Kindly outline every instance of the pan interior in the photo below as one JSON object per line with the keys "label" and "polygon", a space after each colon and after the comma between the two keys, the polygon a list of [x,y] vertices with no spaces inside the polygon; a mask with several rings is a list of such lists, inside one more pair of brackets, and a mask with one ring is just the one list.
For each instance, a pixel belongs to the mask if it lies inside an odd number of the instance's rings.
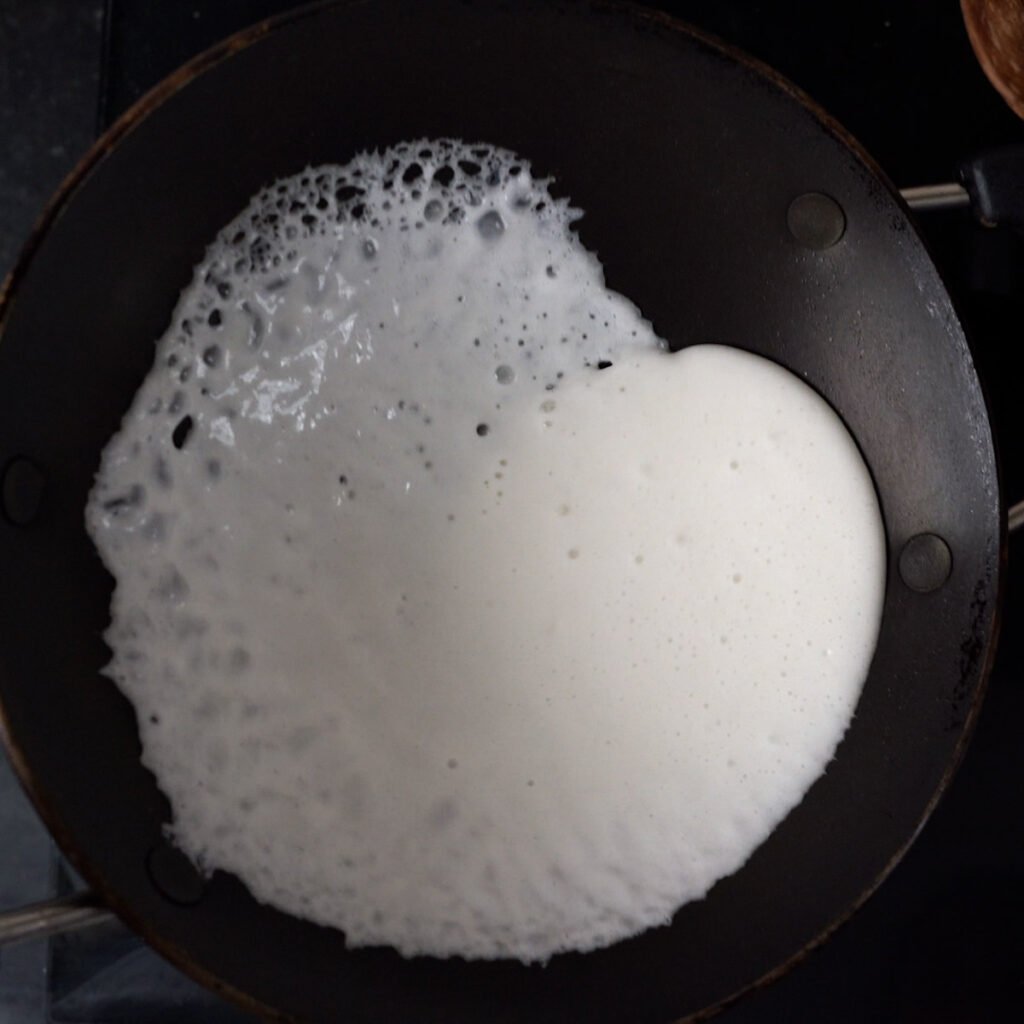
{"label": "pan interior", "polygon": [[567,228],[573,209],[555,201],[519,155],[475,145],[423,140],[274,184],[219,234],[185,293],[121,430],[106,448],[87,514],[89,530],[115,580],[110,675],[135,704],[147,763],[173,804],[173,836],[201,865],[234,871],[262,901],[344,931],[351,947],[390,945],[407,954],[546,961],[553,953],[602,947],[657,925],[741,864],[822,773],[848,725],[877,640],[885,572],[884,538],[874,485],[852,438],[824,401],[791,373],[754,354],[707,344],[669,355],[634,306],[604,288],[599,264]]}

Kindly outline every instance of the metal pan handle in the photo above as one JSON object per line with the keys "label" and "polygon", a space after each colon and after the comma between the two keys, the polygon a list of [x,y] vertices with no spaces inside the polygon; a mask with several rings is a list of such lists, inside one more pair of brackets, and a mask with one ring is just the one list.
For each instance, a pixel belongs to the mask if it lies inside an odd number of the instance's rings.
{"label": "metal pan handle", "polygon": [[111,922],[116,920],[114,913],[102,903],[98,896],[90,891],[60,899],[32,904],[21,908],[0,913],[0,947],[11,945],[24,941],[77,930]]}
{"label": "metal pan handle", "polygon": [[982,152],[961,162],[958,168],[959,181],[901,189],[902,197],[912,209],[918,212],[969,207],[977,220],[986,227],[1001,225],[1024,231],[1024,145],[1011,145]]}
{"label": "metal pan handle", "polygon": [[1011,534],[1017,531],[1024,523],[1024,500],[1008,508],[1008,529]]}

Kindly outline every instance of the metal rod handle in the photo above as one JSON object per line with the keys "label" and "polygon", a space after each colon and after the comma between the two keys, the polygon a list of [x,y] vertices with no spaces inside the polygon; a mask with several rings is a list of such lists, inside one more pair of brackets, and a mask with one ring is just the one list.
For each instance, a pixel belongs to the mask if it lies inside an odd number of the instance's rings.
{"label": "metal rod handle", "polygon": [[104,905],[94,893],[86,892],[56,900],[36,903],[10,911],[0,912],[0,947],[28,940],[90,927],[116,920],[112,911]]}
{"label": "metal rod handle", "polygon": [[967,207],[970,203],[968,192],[962,185],[954,183],[940,184],[905,188],[901,190],[901,195],[910,207],[917,211],[926,211]]}
{"label": "metal rod handle", "polygon": [[1017,531],[1024,523],[1024,501],[1020,501],[1009,508],[1007,517],[1008,523],[1008,529],[1011,534]]}

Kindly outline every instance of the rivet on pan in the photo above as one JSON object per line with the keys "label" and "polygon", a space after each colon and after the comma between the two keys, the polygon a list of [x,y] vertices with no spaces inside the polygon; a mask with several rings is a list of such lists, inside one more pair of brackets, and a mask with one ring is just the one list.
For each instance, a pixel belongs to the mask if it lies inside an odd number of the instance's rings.
{"label": "rivet on pan", "polygon": [[949,547],[941,537],[930,533],[922,533],[911,538],[905,545],[900,553],[898,565],[901,578],[910,589],[922,593],[931,592],[941,587],[949,577],[952,569],[952,555]]}
{"label": "rivet on pan", "polygon": [[152,848],[146,858],[146,868],[151,882],[165,899],[180,906],[191,906],[197,904],[202,898],[205,887],[205,881],[188,857],[178,849],[168,843],[162,842]]}
{"label": "rivet on pan", "polygon": [[815,192],[810,192],[797,196],[790,204],[787,211],[787,226],[794,239],[805,247],[816,250],[824,250],[836,244],[842,237],[845,231],[846,219],[842,208],[836,200],[826,194]]}
{"label": "rivet on pan", "polygon": [[40,469],[29,459],[23,456],[16,456],[8,461],[3,468],[0,484],[0,505],[4,517],[12,524],[18,526],[27,526],[33,522],[41,507],[45,485],[45,479]]}

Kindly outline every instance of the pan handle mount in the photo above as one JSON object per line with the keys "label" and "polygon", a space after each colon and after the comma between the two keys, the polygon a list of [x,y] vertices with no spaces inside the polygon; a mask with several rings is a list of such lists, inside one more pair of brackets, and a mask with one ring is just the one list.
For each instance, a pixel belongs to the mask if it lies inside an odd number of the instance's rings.
{"label": "pan handle mount", "polygon": [[910,187],[901,190],[902,197],[913,210],[919,212],[970,207],[975,218],[983,225],[989,227],[1004,225],[1024,232],[1024,145],[1017,144],[984,151],[961,162],[958,168],[960,182]]}
{"label": "pan handle mount", "polygon": [[1005,225],[1024,232],[1024,145],[1013,145],[986,151],[962,162],[959,168],[960,178],[968,195],[973,213],[982,224],[988,226]]}

